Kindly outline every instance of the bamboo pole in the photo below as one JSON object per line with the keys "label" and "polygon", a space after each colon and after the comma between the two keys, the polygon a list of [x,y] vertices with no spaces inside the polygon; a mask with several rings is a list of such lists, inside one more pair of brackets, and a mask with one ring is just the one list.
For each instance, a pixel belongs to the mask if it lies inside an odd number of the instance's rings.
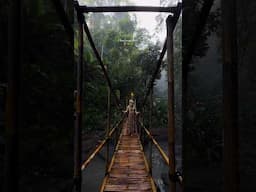
{"label": "bamboo pole", "polygon": [[[152,130],[152,116],[153,100],[153,89],[151,89],[150,96],[150,105],[149,120],[149,130]],[[150,140],[149,143],[149,169],[151,176],[152,174],[152,140]]]}
{"label": "bamboo pole", "polygon": [[[111,123],[111,91],[109,87],[108,88],[108,96],[107,111],[107,119],[108,117],[107,121],[106,136],[108,137],[109,135]],[[105,172],[107,173],[109,162],[109,144],[110,140],[108,140],[106,150],[106,169],[105,169],[106,171]]]}
{"label": "bamboo pole", "polygon": [[[152,189],[152,192],[157,192],[156,186],[154,181],[152,177],[152,175],[149,176],[149,177]],[[146,170],[146,171],[150,173],[150,167],[147,160],[145,156],[145,153],[143,153],[143,159],[145,164]],[[140,142],[140,147],[143,152],[143,147],[141,143]]]}
{"label": "bamboo pole", "polygon": [[82,125],[82,107],[83,87],[83,15],[79,13],[78,14],[78,25],[79,38],[78,36],[79,44],[79,59],[77,65],[77,69],[76,73],[77,78],[77,82],[76,108],[75,130],[74,131],[74,177],[75,185],[74,183],[75,191],[76,192],[81,192],[81,155]]}
{"label": "bamboo pole", "polygon": [[168,142],[169,156],[169,160],[173,163],[169,163],[170,184],[170,188],[169,191],[171,192],[175,192],[176,190],[176,183],[174,179],[175,177],[176,168],[175,161],[175,133],[174,112],[174,86],[173,57],[173,17],[169,15],[166,21],[167,27],[167,61],[168,69]]}
{"label": "bamboo pole", "polygon": [[170,13],[175,12],[177,8],[175,7],[161,7],[143,6],[100,6],[96,7],[86,6],[80,6],[80,10],[85,13],[94,12],[94,13],[101,12],[137,12],[166,12]]}
{"label": "bamboo pole", "polygon": [[145,132],[152,141],[154,145],[155,145],[163,159],[166,164],[169,165],[169,158],[161,147],[158,143],[153,137],[148,129],[147,130],[141,122],[141,125],[144,129]]}
{"label": "bamboo pole", "polygon": [[[142,105],[143,107],[146,103],[148,95],[149,97],[150,91],[154,85],[154,83],[159,72],[161,68],[162,61],[166,52],[167,48],[166,49],[167,40],[166,38],[162,49],[160,56],[156,64],[156,67],[154,72],[150,80],[148,85],[147,86],[147,90],[144,99],[142,103]],[[178,21],[179,17],[181,13],[182,7],[182,3],[178,3],[174,13],[173,26],[173,31]]]}
{"label": "bamboo pole", "polygon": [[89,164],[92,160],[99,152],[104,146],[109,138],[111,138],[114,132],[118,133],[118,129],[123,120],[123,117],[109,133],[108,137],[106,138],[100,143],[89,157],[88,159],[87,159],[82,163],[81,170],[84,170]]}
{"label": "bamboo pole", "polygon": [[[141,121],[139,122],[141,127],[143,128],[145,132],[148,136],[151,141],[152,139],[152,142],[155,146],[159,152],[161,156],[166,164],[166,165],[170,166],[168,165],[172,162],[169,161],[169,158],[159,144],[154,138],[148,129],[144,126],[142,122]],[[181,175],[177,175],[177,179],[179,183],[182,187],[183,189],[183,177]]]}
{"label": "bamboo pole", "polygon": [[88,40],[97,59],[100,65],[109,88],[110,88],[112,94],[113,94],[116,105],[116,107],[120,110],[121,110],[121,106],[119,98],[118,98],[116,93],[113,87],[110,79],[104,64],[100,55],[93,40],[93,39],[88,26],[85,20],[83,19],[85,33],[86,33]]}

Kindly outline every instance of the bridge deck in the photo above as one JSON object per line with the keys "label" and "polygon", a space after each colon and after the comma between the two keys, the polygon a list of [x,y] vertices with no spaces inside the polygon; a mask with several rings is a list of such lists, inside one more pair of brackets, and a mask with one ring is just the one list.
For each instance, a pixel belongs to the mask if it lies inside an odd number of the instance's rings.
{"label": "bridge deck", "polygon": [[150,174],[149,175],[149,170],[140,140],[138,135],[129,136],[131,135],[125,135],[125,127],[126,129],[125,122],[124,127],[119,139],[116,149],[109,167],[109,174],[105,177],[101,187],[101,191],[108,192],[119,192],[123,191],[128,192],[143,192],[156,191],[154,183],[152,178]]}

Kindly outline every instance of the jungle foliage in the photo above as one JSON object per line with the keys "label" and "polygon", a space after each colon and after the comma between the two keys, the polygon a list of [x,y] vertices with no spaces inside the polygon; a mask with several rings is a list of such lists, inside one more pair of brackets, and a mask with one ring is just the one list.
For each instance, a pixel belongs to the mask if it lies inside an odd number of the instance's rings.
{"label": "jungle foliage", "polygon": [[[104,63],[106,66],[114,88],[119,93],[122,106],[124,109],[131,92],[134,92],[137,100],[137,105],[139,106],[144,97],[147,84],[152,75],[156,65],[157,60],[160,54],[161,48],[160,42],[156,44],[150,40],[152,39],[146,29],[141,28],[137,25],[136,16],[128,13],[115,13],[111,14],[101,13],[86,15],[86,19],[94,40],[97,49],[101,55]],[[85,38],[85,47],[84,51],[86,68],[85,88],[84,117],[85,115],[84,128],[87,131],[98,129],[105,129],[107,98],[107,86],[100,68],[91,49],[86,37]],[[109,1],[94,1],[88,3],[91,5],[106,5],[106,3],[111,4]],[[77,55],[78,44],[77,39],[75,39],[75,52]],[[112,108],[115,108],[115,104],[112,100]],[[125,1],[119,1],[119,3],[125,3]],[[113,5],[118,2],[112,1]],[[159,72],[158,78],[160,78],[160,74]]]}

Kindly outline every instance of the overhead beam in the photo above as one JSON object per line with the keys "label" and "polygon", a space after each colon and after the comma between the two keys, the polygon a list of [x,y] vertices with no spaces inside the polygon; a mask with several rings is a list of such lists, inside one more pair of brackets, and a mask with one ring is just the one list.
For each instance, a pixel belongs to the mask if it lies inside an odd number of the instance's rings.
{"label": "overhead beam", "polygon": [[176,11],[177,7],[161,7],[143,6],[104,6],[94,7],[82,5],[79,9],[80,9],[81,12],[86,13],[92,12],[96,13],[103,12],[160,12],[173,13]]}

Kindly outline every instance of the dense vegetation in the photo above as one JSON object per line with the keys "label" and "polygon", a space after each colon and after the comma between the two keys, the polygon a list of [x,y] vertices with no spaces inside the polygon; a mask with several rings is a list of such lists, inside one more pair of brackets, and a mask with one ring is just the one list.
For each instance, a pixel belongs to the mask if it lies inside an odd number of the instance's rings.
{"label": "dense vegetation", "polygon": [[[73,116],[74,106],[73,93],[75,86],[74,67],[76,63],[78,42],[75,37],[74,44],[70,42],[51,1],[35,0],[25,0],[23,6],[22,29],[23,49],[22,79],[21,116],[19,160],[20,185],[21,191],[69,191],[72,182],[73,150]],[[197,40],[189,66],[188,81],[186,126],[183,132],[183,152],[185,175],[188,179],[186,183],[190,190],[200,182],[200,188],[194,190],[210,191],[209,184],[216,180],[215,191],[220,189],[223,138],[222,137],[222,78],[221,61],[220,40],[220,20],[219,1],[215,1],[214,7],[211,11],[201,35]],[[161,50],[161,43],[151,42],[152,38],[146,30],[137,25],[136,17],[128,13],[105,14],[98,13],[86,15],[86,19],[98,50],[107,66],[114,88],[118,94],[124,107],[131,91],[135,92],[139,108],[147,84],[152,74],[157,59]],[[255,24],[254,9],[255,1],[251,0],[241,4],[239,26],[240,82],[240,105],[241,155],[246,155],[241,160],[244,186],[247,186],[247,179],[253,178],[255,174],[254,163],[251,159],[254,145],[249,144],[254,138],[255,106],[250,103],[255,102],[255,76],[253,72],[253,62],[255,55],[253,51],[255,46],[254,40],[250,41],[254,28],[247,26]],[[99,130],[102,134],[106,124],[107,86],[100,68],[85,36],[85,43],[84,56],[86,68],[85,72],[84,115],[83,129],[84,133],[93,135]],[[183,58],[189,49],[190,43],[193,39],[203,4],[212,0],[184,0],[183,27],[179,21],[175,34],[175,78],[177,126],[181,127],[181,49],[181,27],[183,32]],[[0,115],[0,170],[4,169],[3,163],[4,159],[5,133],[4,125],[5,93],[7,82],[8,6],[8,2],[0,1],[0,8]],[[156,128],[161,127],[166,128],[167,116],[166,90],[155,89],[154,101],[154,116],[153,123]],[[86,0],[89,4],[99,5],[129,3],[127,0]],[[72,1],[62,0],[64,6],[70,20],[73,21],[73,12]],[[112,101],[113,113],[112,124],[116,119],[115,105]],[[163,14],[159,14],[158,18],[159,24],[165,22]],[[168,0],[161,0],[162,5],[166,6],[172,3]],[[0,171],[0,189],[3,181],[3,171]],[[77,38],[77,25],[76,20],[74,24],[75,36]],[[211,177],[205,177],[210,171]],[[166,67],[164,62],[162,72]]]}
{"label": "dense vegetation", "polygon": [[[73,63],[73,46],[69,40],[51,1],[29,1],[24,1],[22,12],[23,16],[16,19],[21,19],[23,24],[21,36],[23,41],[22,46],[22,66],[21,75],[22,79],[21,84],[21,115],[20,130],[19,151],[19,163],[20,187],[21,191],[54,191],[67,190],[72,181],[72,156],[73,150],[72,145],[73,123]],[[1,45],[1,62],[1,83],[6,83],[7,65],[7,17],[8,6],[7,2],[1,2],[1,26]],[[72,22],[73,13],[73,9],[70,1],[64,1],[69,5],[66,10]],[[5,141],[4,134],[4,130],[1,124],[1,140]]]}
{"label": "dense vegetation", "polygon": [[[116,13],[110,14],[98,13],[87,15],[86,19],[94,40],[95,44],[103,59],[103,61],[106,65],[112,82],[115,89],[120,97],[123,107],[125,106],[131,92],[135,92],[138,106],[144,97],[147,84],[155,68],[155,66],[161,50],[160,43],[155,44],[150,40],[151,38],[146,29],[140,28],[137,26],[136,17],[128,13]],[[85,118],[84,127],[86,131],[105,128],[107,93],[107,86],[105,82],[100,68],[92,52],[88,42],[85,42],[85,48],[84,52],[86,65],[85,94],[85,101],[84,105],[85,109]],[[94,1],[91,5],[106,5],[106,2],[102,1]],[[77,48],[77,41],[75,41],[75,51]],[[113,102],[113,108],[115,107]]]}
{"label": "dense vegetation", "polygon": [[[21,75],[22,79],[21,86],[21,109],[22,115],[21,120],[19,149],[20,157],[19,163],[20,183],[21,191],[68,191],[72,183],[73,151],[73,116],[74,106],[73,93],[75,85],[74,68],[77,57],[77,39],[75,38],[74,45],[70,42],[51,1],[26,1],[23,5],[22,30],[23,47],[22,68]],[[121,13],[112,15],[97,14],[85,16],[98,49],[102,56],[105,64],[107,64],[112,83],[119,94],[124,106],[125,102],[131,91],[135,92],[137,98],[143,98],[145,86],[151,75],[160,50],[160,44],[155,45],[150,41],[150,37],[145,29],[138,28],[136,18],[126,13]],[[107,86],[99,66],[85,37],[85,47],[84,52],[86,68],[85,72],[84,119],[83,129],[86,133],[105,129],[106,125]],[[7,79],[7,9],[7,3],[1,3],[1,24],[6,27],[1,29],[1,52],[5,53],[1,57],[1,78],[1,99],[1,168],[3,164],[4,145],[5,141],[4,124],[4,95]],[[70,20],[73,21],[73,9],[70,1],[62,1]],[[75,22],[74,27],[77,36],[77,28]],[[128,40],[127,43],[121,40]]]}

